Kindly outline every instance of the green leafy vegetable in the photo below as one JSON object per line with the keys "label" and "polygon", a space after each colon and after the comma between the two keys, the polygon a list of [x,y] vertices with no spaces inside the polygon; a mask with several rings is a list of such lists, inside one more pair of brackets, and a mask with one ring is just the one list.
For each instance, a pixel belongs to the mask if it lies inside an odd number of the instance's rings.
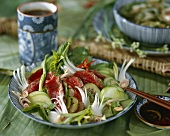
{"label": "green leafy vegetable", "polygon": [[91,57],[89,54],[89,51],[84,47],[77,47],[75,48],[68,53],[68,56],[71,62],[75,63],[73,64],[77,66],[77,65],[82,63],[87,57],[90,62],[92,58]]}
{"label": "green leafy vegetable", "polygon": [[69,48],[70,43],[69,42],[65,42],[61,44],[58,49],[57,52],[53,51],[52,50],[53,54],[53,55],[48,58],[46,64],[47,62],[46,66],[47,64],[47,71],[57,72],[55,73],[58,74],[59,70],[60,67],[63,62],[60,60],[64,59],[65,54],[66,55]]}
{"label": "green leafy vegetable", "polygon": [[107,68],[111,68],[113,65],[111,62],[109,63],[99,63],[95,65],[91,65],[90,68],[91,69],[100,70],[98,69]]}
{"label": "green leafy vegetable", "polygon": [[22,111],[26,113],[33,113],[38,112],[39,106],[38,104],[34,104],[28,107],[23,109]]}

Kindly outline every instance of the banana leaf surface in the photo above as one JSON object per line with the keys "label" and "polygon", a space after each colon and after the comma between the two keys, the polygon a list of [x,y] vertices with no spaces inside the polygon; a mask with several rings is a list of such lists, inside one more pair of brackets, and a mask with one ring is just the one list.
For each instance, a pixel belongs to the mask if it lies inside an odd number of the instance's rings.
{"label": "banana leaf surface", "polygon": [[[8,95],[8,86],[11,76],[7,75],[3,73],[0,73],[0,136],[114,136],[153,136],[157,135],[162,136],[170,136],[170,130],[162,130],[151,127],[146,125],[139,120],[136,116],[134,111],[134,107],[129,111],[125,114],[119,118],[108,123],[98,126],[86,129],[79,129],[75,130],[67,129],[56,128],[47,126],[34,121],[26,117],[16,110],[10,101]],[[60,6],[59,15],[59,22],[58,26],[59,36],[63,36],[67,37],[71,36],[81,23],[83,20],[83,16],[88,11],[82,6],[91,0],[79,1],[81,0],[57,0]],[[156,74],[144,71],[138,69],[130,68],[128,71],[134,78],[138,86],[139,90],[155,94],[164,94],[170,80],[170,79]],[[13,37],[8,35],[0,35],[0,68],[13,70],[21,66],[18,55],[18,44],[17,37]],[[13,1],[9,0],[1,1],[0,8],[0,17],[7,17],[16,16],[16,8],[18,4],[29,1],[30,0],[17,0]]]}

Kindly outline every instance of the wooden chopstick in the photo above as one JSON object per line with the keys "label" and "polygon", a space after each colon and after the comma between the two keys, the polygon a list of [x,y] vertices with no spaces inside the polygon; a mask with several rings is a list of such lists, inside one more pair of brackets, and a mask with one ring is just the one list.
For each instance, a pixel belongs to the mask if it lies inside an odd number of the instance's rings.
{"label": "wooden chopstick", "polygon": [[170,110],[170,102],[164,100],[156,97],[156,96],[143,92],[139,90],[134,89],[134,88],[127,87],[124,89],[135,94],[150,101],[151,102],[152,102],[165,108],[169,110]]}

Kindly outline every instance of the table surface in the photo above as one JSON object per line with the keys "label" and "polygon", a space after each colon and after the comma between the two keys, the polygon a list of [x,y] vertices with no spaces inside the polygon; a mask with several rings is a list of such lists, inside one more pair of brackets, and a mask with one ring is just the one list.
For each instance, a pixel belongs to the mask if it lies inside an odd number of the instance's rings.
{"label": "table surface", "polygon": [[[5,75],[0,74],[0,112],[0,136],[45,136],[49,135],[52,136],[56,135],[60,136],[64,135],[73,136],[104,136],[102,135],[110,136],[114,135],[119,136],[129,136],[127,135],[136,136],[153,136],[157,135],[162,136],[166,136],[170,135],[170,130],[161,130],[154,128],[148,126],[141,122],[136,116],[133,108],[121,117],[115,120],[105,124],[91,128],[85,129],[79,129],[75,130],[50,127],[36,122],[24,116],[18,111],[14,108],[9,99],[8,94],[8,84],[11,78]],[[77,0],[58,0],[57,2],[59,5],[59,18],[58,27],[59,37],[67,37],[71,36],[78,27],[88,9],[83,8],[83,6],[88,0],[83,1]],[[146,92],[157,93],[164,93],[170,81],[170,79],[156,74],[137,69],[131,68],[127,71],[133,76],[137,84],[139,89]],[[0,68],[15,69],[21,65],[18,56],[18,44],[17,37],[13,37],[8,35],[0,35]],[[13,1],[9,0],[4,0],[6,1],[1,1],[0,8],[0,17],[11,17],[16,16],[16,7],[21,3],[26,2],[31,0],[17,0]]]}

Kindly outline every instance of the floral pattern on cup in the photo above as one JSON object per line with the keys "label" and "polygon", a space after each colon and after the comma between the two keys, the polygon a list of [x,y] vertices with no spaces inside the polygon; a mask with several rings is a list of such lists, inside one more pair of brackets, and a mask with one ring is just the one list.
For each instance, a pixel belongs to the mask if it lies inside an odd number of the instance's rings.
{"label": "floral pattern on cup", "polygon": [[[21,4],[23,5],[18,6],[17,10],[18,16],[18,28],[22,29],[29,32],[28,25],[30,29],[31,28],[30,32],[42,32],[51,31],[57,28],[58,17],[57,8],[56,6],[51,3],[43,2],[28,2],[30,3]],[[42,15],[31,15],[24,12],[28,11],[37,10],[39,8],[41,9],[39,10],[44,10],[49,11],[49,13]],[[50,28],[46,29],[47,25],[50,25]],[[44,9],[41,8],[43,7]]]}
{"label": "floral pattern on cup", "polygon": [[51,50],[55,50],[57,49],[56,44],[57,46],[57,31],[56,29],[52,31],[44,33],[45,34],[37,33],[32,33],[25,31],[21,29],[18,29],[18,35],[19,51],[19,55],[21,62],[25,64],[26,65],[31,65],[33,63],[38,62],[43,60],[45,55],[47,54],[51,54]]}
{"label": "floral pattern on cup", "polygon": [[51,54],[52,49],[53,50],[57,50],[57,33],[58,35],[57,26],[58,14],[57,10],[57,6],[51,3],[45,2],[28,2],[18,6],[17,10],[18,16],[18,36],[19,54],[20,60],[23,64],[27,65],[31,65],[33,63],[38,62],[43,60],[46,54]]}
{"label": "floral pattern on cup", "polygon": [[[31,32],[46,32],[46,30],[52,30],[56,28],[57,26],[57,13],[56,15],[56,19],[53,19],[55,18],[51,16],[49,17],[32,17],[30,20],[30,17],[22,17],[24,18],[18,17],[18,26],[19,28],[24,30],[27,31],[28,31],[28,27],[29,25],[31,29],[32,27]],[[48,29],[44,28],[48,25],[52,26]]]}

